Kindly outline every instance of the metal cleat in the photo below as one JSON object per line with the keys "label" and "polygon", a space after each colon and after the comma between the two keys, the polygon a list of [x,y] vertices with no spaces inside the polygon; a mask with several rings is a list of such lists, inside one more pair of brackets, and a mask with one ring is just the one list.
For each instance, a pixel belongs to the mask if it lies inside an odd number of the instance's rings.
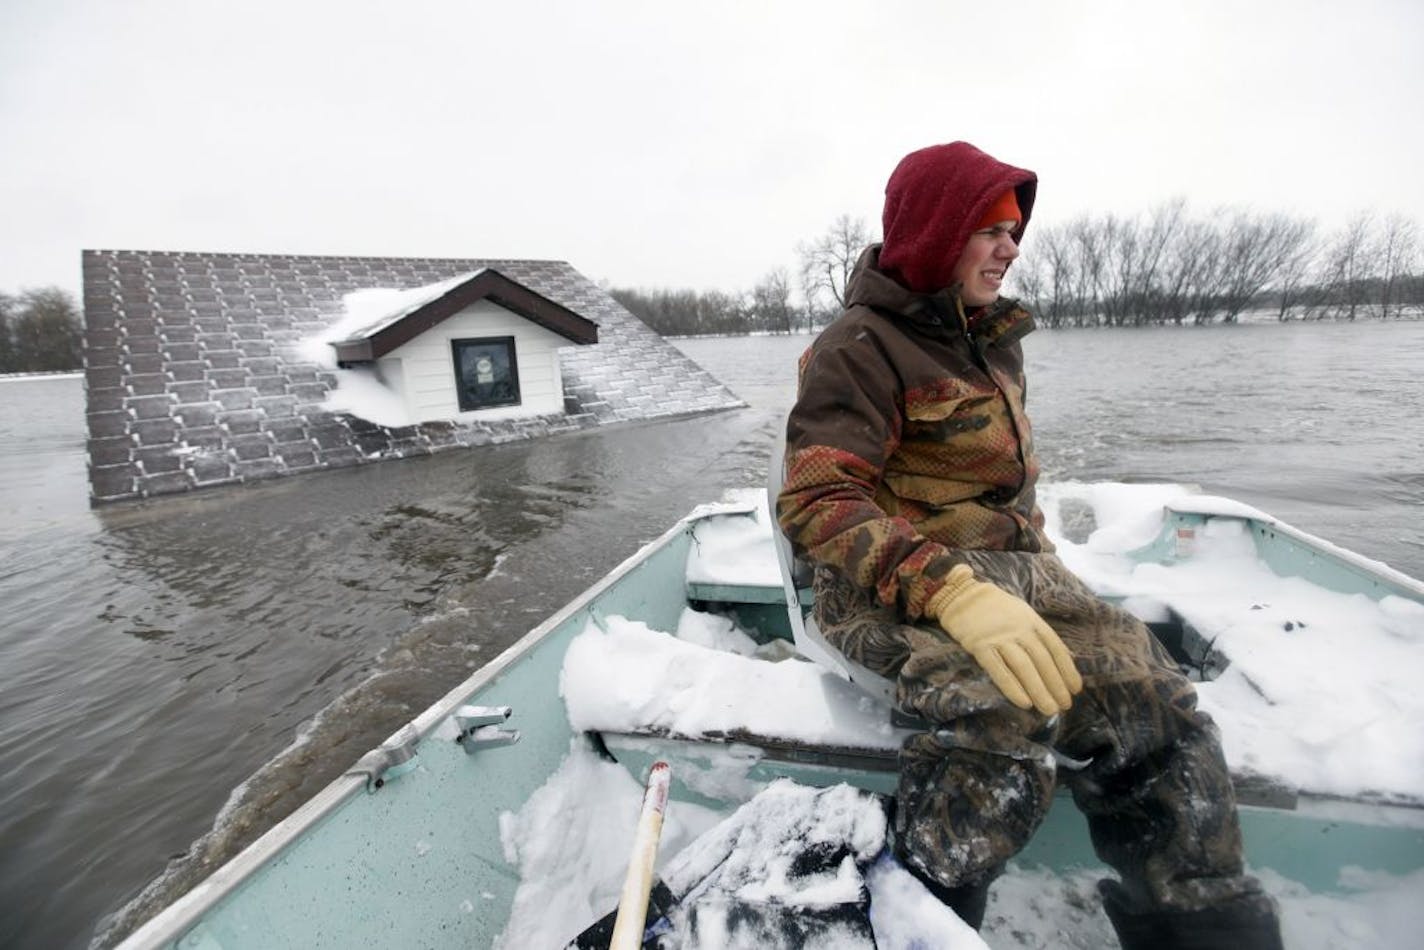
{"label": "metal cleat", "polygon": [[512,745],[520,739],[519,730],[505,730],[498,727],[510,717],[512,711],[510,707],[462,706],[457,709],[453,715],[458,731],[456,739],[469,755],[484,749]]}
{"label": "metal cleat", "polygon": [[363,755],[346,774],[365,774],[367,792],[373,792],[383,787],[386,782],[416,768],[418,737],[412,727],[408,725],[389,741]]}

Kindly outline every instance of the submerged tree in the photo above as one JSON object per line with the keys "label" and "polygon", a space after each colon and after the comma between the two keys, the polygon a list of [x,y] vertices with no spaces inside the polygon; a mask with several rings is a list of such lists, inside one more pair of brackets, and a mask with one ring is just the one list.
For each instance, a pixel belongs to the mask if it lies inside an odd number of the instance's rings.
{"label": "submerged tree", "polygon": [[1307,243],[1311,230],[1309,222],[1280,214],[1262,215],[1246,212],[1238,212],[1226,218],[1223,253],[1217,295],[1226,322],[1235,322],[1240,315],[1272,281],[1276,279]]}
{"label": "submerged tree", "polygon": [[1369,240],[1373,225],[1373,216],[1366,212],[1355,215],[1337,234],[1327,251],[1324,283],[1337,314],[1353,321],[1368,305],[1368,290],[1366,284],[1372,250]]}
{"label": "submerged tree", "polygon": [[0,373],[7,373],[16,371],[12,333],[10,325],[14,304],[14,299],[8,295],[0,292]]}
{"label": "submerged tree", "polygon": [[57,286],[22,291],[18,298],[4,298],[0,305],[0,367],[9,372],[39,372],[73,370],[82,366],[82,325],[79,312],[71,296]]}
{"label": "submerged tree", "polygon": [[1040,226],[1032,231],[1023,256],[1011,272],[1014,293],[1023,293],[1046,326],[1084,326],[1236,322],[1251,308],[1273,309],[1278,320],[1319,312],[1352,319],[1364,313],[1399,317],[1407,307],[1424,303],[1419,294],[1420,241],[1416,222],[1397,216],[1379,226],[1369,214],[1359,214],[1327,242],[1320,241],[1315,221],[1284,214],[1225,208],[1200,217],[1190,216],[1180,198],[1156,209],[1144,218],[1081,216],[1060,225]]}
{"label": "submerged tree", "polygon": [[1322,249],[1319,234],[1314,220],[1304,219],[1300,222],[1304,233],[1291,254],[1283,255],[1273,281],[1277,297],[1277,318],[1280,322],[1289,319],[1293,309],[1300,309],[1306,317],[1321,300],[1319,289],[1309,281],[1316,267]]}
{"label": "submerged tree", "polygon": [[1376,256],[1379,268],[1380,292],[1380,313],[1383,318],[1400,315],[1404,298],[1400,292],[1403,283],[1418,264],[1419,250],[1417,222],[1398,214],[1393,214],[1385,221]]}
{"label": "submerged tree", "polygon": [[749,310],[754,328],[769,332],[790,333],[795,330],[797,312],[791,301],[791,290],[787,271],[783,268],[771,271],[752,290]]}

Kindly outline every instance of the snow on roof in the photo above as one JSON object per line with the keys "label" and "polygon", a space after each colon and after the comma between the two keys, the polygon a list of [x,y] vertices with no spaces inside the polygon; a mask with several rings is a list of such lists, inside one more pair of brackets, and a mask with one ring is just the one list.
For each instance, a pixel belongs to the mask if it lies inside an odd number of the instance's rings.
{"label": "snow on roof", "polygon": [[322,341],[330,344],[356,341],[368,338],[399,321],[421,307],[438,299],[482,272],[483,268],[431,284],[411,289],[376,288],[360,290],[343,296],[344,316],[319,336]]}

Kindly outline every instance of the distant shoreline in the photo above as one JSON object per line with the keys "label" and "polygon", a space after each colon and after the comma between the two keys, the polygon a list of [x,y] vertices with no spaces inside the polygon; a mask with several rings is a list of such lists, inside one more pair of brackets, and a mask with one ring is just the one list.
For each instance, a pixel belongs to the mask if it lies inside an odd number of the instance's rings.
{"label": "distant shoreline", "polygon": [[[1129,323],[1120,325],[1063,323],[1057,326],[1051,326],[1040,320],[1039,329],[1066,330],[1132,330],[1158,328],[1201,329],[1248,326],[1310,324],[1354,324],[1361,325],[1424,322],[1424,307],[1418,307],[1385,319],[1372,314],[1359,316],[1355,319],[1333,314],[1318,316],[1302,316],[1289,314],[1282,320],[1273,311],[1256,310],[1244,312],[1231,322],[1215,319],[1207,323],[1160,321],[1139,324]],[[741,332],[718,332],[695,334],[659,334],[669,340],[687,340],[765,336],[769,337],[812,336],[820,333],[824,326],[819,326],[813,329],[797,329],[789,332],[760,330]]]}

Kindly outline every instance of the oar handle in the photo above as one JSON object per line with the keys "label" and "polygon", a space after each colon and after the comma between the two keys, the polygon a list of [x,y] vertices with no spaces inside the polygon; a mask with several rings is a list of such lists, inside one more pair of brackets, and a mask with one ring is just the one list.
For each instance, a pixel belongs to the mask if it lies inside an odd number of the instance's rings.
{"label": "oar handle", "polygon": [[666,762],[658,761],[652,765],[648,778],[627,872],[621,894],[609,950],[637,950],[642,945],[646,922],[647,906],[651,890],[655,861],[669,792],[670,768]]}

